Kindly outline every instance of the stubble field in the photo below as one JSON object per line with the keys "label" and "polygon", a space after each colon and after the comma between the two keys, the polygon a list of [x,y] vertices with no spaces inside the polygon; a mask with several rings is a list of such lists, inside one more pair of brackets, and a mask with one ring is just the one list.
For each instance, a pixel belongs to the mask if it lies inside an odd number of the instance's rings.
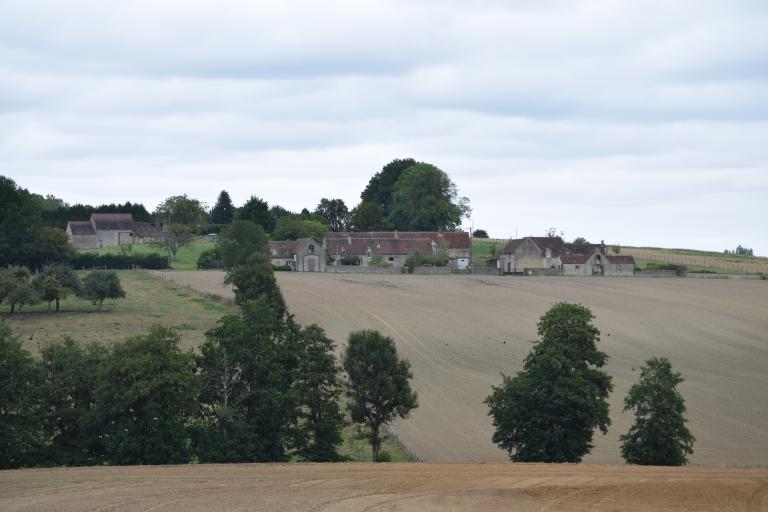
{"label": "stubble field", "polygon": [[19,512],[105,512],[112,511],[129,512],[288,511],[293,512],[354,511],[426,512],[435,511],[562,511],[597,512],[618,510],[633,512],[740,511],[755,512],[768,510],[768,470],[692,468],[623,467],[591,465],[465,464],[268,464],[107,467],[9,471],[0,471],[0,510]]}
{"label": "stubble field", "polygon": [[[394,337],[401,355],[411,361],[420,407],[393,429],[407,447],[426,462],[501,462],[507,457],[491,443],[492,425],[483,401],[504,374],[515,374],[536,337],[536,321],[554,302],[562,301],[578,302],[591,307],[603,336],[599,346],[611,356],[606,370],[614,377],[615,389],[610,400],[612,425],[608,435],[595,436],[595,447],[585,463],[621,463],[618,438],[631,425],[631,414],[621,412],[624,395],[639,376],[639,366],[650,356],[667,356],[687,380],[679,388],[687,402],[690,428],[697,439],[692,464],[714,466],[768,466],[768,285],[765,281],[605,278],[526,278],[467,276],[392,276],[278,273],[278,280],[290,308],[300,323],[319,323],[342,348],[350,331],[372,327]],[[232,292],[221,284],[224,275],[219,272],[168,272],[164,276],[206,292],[230,296]]]}

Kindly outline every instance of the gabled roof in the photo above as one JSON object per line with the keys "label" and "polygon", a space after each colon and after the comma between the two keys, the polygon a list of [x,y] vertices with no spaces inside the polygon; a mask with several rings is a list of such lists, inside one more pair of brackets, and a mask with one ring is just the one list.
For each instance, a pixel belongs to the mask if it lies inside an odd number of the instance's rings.
{"label": "gabled roof", "polygon": [[90,221],[69,221],[68,226],[73,236],[74,235],[95,235],[96,234]]}
{"label": "gabled roof", "polygon": [[319,245],[311,238],[304,238],[296,240],[276,241],[270,241],[268,244],[268,249],[271,257],[276,258],[291,258],[297,253],[299,248],[312,244],[316,245],[315,250],[317,250]]}
{"label": "gabled roof", "polygon": [[336,255],[366,255],[370,254],[393,255],[407,255],[417,251],[427,254],[432,254],[432,241],[428,239],[372,239],[354,238],[350,240],[346,238],[335,238],[330,240],[326,240],[326,250],[329,254]]}
{"label": "gabled roof", "polygon": [[470,249],[470,237],[468,232],[443,232],[421,231],[368,231],[366,232],[329,232],[325,234],[326,244],[330,241],[338,239],[353,240],[359,239],[372,240],[419,240],[426,239],[431,241],[433,240],[441,246],[445,245],[449,249]]}
{"label": "gabled roof", "polygon": [[629,255],[606,255],[606,258],[609,263],[616,264],[635,264],[634,256]]}
{"label": "gabled roof", "polygon": [[585,264],[588,258],[583,255],[578,254],[576,255],[564,255],[560,257],[561,264]]}
{"label": "gabled roof", "polygon": [[133,230],[134,224],[131,214],[109,213],[93,213],[91,216],[91,222],[96,230]]}
{"label": "gabled roof", "polygon": [[158,238],[167,236],[164,232],[157,228],[153,225],[149,223],[139,222],[133,222],[134,230],[134,235],[141,237],[153,237]]}
{"label": "gabled roof", "polygon": [[583,244],[565,243],[566,250],[571,254],[593,255],[596,252],[603,254],[604,252],[604,246],[600,244]]}
{"label": "gabled roof", "polygon": [[502,251],[503,254],[510,254],[515,252],[515,250],[527,240],[529,240],[535,244],[539,249],[543,256],[546,249],[550,249],[553,257],[569,254],[569,253],[563,240],[559,237],[525,237],[521,239],[513,239],[509,241]]}

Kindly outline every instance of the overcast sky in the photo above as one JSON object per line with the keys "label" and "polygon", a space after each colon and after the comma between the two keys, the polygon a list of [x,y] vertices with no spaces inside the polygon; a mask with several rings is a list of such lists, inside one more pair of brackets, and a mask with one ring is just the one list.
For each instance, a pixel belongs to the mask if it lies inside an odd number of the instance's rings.
{"label": "overcast sky", "polygon": [[290,209],[313,208],[322,197],[344,199],[351,209],[370,176],[393,158],[411,157],[437,165],[449,174],[472,203],[474,228],[485,228],[493,237],[540,235],[554,226],[569,239],[579,236],[614,243],[721,250],[742,244],[768,256],[768,1],[678,1],[344,1],[69,1],[1,0],[0,5],[0,172],[36,193],[56,195],[71,203],[143,202],[150,210],[167,195],[187,193],[212,205],[221,189],[228,190],[237,205],[253,194]]}

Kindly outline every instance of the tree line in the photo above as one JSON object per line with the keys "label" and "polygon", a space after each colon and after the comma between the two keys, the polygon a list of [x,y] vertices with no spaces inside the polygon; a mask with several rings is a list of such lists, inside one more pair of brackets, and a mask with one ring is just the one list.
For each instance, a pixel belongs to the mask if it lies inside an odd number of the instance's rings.
{"label": "tree line", "polygon": [[227,279],[234,287],[239,312],[226,315],[210,330],[198,351],[183,350],[176,330],[154,325],[147,334],[134,336],[111,346],[95,343],[82,345],[69,338],[42,347],[36,359],[29,353],[5,323],[0,323],[0,467],[109,464],[167,464],[191,462],[259,462],[291,460],[338,461],[346,405],[353,422],[367,426],[374,461],[387,457],[380,450],[383,427],[397,417],[405,417],[418,403],[410,384],[410,364],[398,356],[393,340],[375,331],[352,332],[340,364],[334,354],[335,344],[318,325],[300,326],[289,312],[273,275],[262,228],[244,220],[235,224],[261,235],[233,242],[222,248],[228,267]]}

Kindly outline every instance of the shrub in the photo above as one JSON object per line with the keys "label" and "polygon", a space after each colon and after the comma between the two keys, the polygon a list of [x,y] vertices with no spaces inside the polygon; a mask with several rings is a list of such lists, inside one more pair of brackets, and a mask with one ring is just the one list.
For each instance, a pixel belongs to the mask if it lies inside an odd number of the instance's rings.
{"label": "shrub", "polygon": [[357,256],[346,255],[341,258],[340,263],[342,265],[352,265],[354,266],[359,265],[359,260]]}
{"label": "shrub", "polygon": [[273,265],[273,271],[291,271],[293,270],[290,264],[286,264],[282,265]]}
{"label": "shrub", "polygon": [[409,273],[412,273],[415,267],[420,266],[429,266],[442,267],[447,266],[449,259],[447,253],[444,251],[438,251],[433,254],[424,254],[418,251],[414,251],[406,260],[405,265]]}
{"label": "shrub", "polygon": [[688,271],[687,266],[679,264],[659,262],[648,262],[646,265],[646,269],[651,270],[660,270],[665,271],[670,270],[674,271],[678,275],[683,275]]}
{"label": "shrub", "polygon": [[72,262],[73,269],[106,267],[108,269],[130,269],[137,267],[148,269],[166,269],[168,266],[167,256],[160,253],[136,254],[101,254],[90,252],[81,252],[76,256]]}
{"label": "shrub", "polygon": [[209,249],[202,252],[199,257],[196,265],[198,269],[215,269],[223,267],[223,263],[220,253],[215,249]]}

